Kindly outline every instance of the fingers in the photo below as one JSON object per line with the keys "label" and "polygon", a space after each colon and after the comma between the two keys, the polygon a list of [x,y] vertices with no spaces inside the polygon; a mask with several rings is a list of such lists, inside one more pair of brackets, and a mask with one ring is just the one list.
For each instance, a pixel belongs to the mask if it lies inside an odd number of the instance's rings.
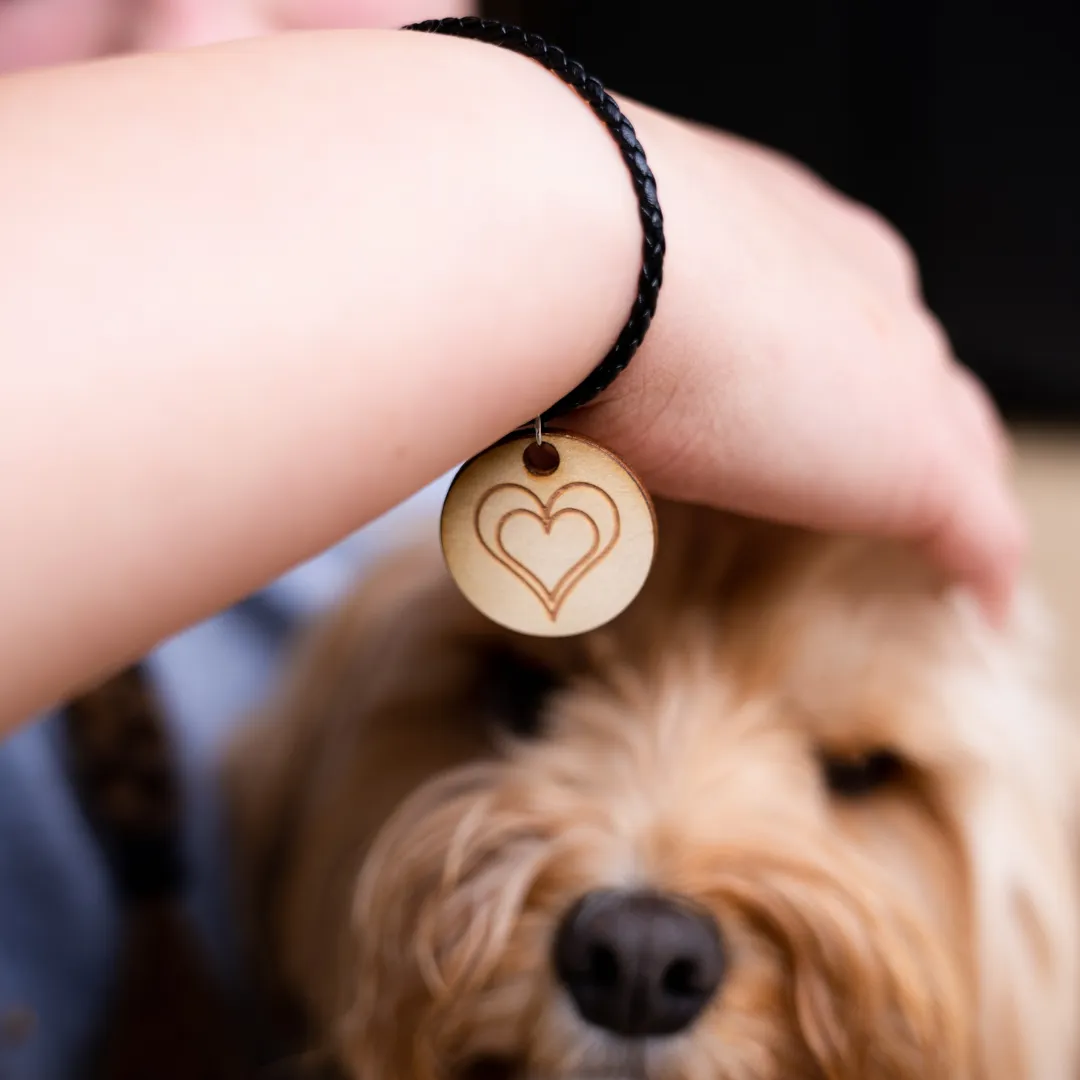
{"label": "fingers", "polygon": [[992,404],[979,383],[955,361],[948,337],[922,301],[917,261],[903,238],[881,216],[852,202],[793,161],[719,132],[706,133],[706,157],[692,127],[690,145],[680,146],[725,197],[717,200],[706,182],[681,189],[691,208],[679,230],[678,200],[671,196],[668,296],[645,350],[651,366],[632,367],[620,390],[587,418],[635,463],[656,493],[817,529],[862,532],[917,544],[946,573],[974,590],[990,618],[999,623],[1007,613],[1026,547],[1025,525],[1007,484],[1008,442]]}
{"label": "fingers", "polygon": [[990,621],[999,626],[1007,619],[1015,587],[1027,550],[1027,526],[1005,476],[1008,463],[1007,441],[984,389],[967,370],[951,363],[943,373],[943,451],[931,496],[936,509],[922,542],[926,552],[943,570],[975,591]]}
{"label": "fingers", "polygon": [[957,422],[974,444],[987,453],[997,469],[1004,470],[1011,466],[1011,447],[995,408],[983,385],[967,368],[957,364],[950,364],[949,374],[953,382],[951,390]]}
{"label": "fingers", "polygon": [[930,462],[922,494],[926,501],[921,508],[930,523],[919,538],[925,551],[945,572],[974,591],[991,621],[1000,626],[1006,618],[1027,548],[1026,526],[1008,481],[1011,458],[1009,440],[992,401],[980,381],[955,358],[947,335],[936,317],[921,307],[911,310],[901,363],[919,366],[928,382],[924,421],[939,428],[924,445],[930,449]]}
{"label": "fingers", "polygon": [[927,554],[947,573],[973,590],[991,622],[1000,627],[1007,620],[1027,544],[1026,530],[1016,505],[1000,485],[992,482],[970,482],[963,485],[943,517],[923,544]]}

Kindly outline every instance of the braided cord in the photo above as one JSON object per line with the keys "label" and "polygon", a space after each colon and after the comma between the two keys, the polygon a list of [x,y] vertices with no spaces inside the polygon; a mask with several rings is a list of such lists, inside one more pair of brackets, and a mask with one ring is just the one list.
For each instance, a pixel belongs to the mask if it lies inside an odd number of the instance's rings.
{"label": "braided cord", "polygon": [[643,259],[636,298],[628,320],[610,351],[588,377],[543,414],[543,420],[548,421],[581,407],[605,390],[626,367],[641,343],[651,323],[661,285],[665,245],[662,214],[657,197],[655,180],[633,127],[598,79],[587,74],[579,62],[568,59],[564,52],[536,35],[494,20],[466,17],[423,21],[404,28],[409,30],[469,38],[512,50],[534,59],[577,91],[611,133],[631,174],[637,195],[643,232]]}

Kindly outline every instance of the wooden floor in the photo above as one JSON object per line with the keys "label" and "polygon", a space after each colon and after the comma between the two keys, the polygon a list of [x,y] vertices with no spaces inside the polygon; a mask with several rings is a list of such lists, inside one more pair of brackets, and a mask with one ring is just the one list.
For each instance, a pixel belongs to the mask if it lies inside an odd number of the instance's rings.
{"label": "wooden floor", "polygon": [[1080,431],[1021,429],[1015,432],[1017,486],[1029,517],[1033,575],[1059,624],[1061,643],[1061,669],[1063,681],[1074,701],[1080,706]]}

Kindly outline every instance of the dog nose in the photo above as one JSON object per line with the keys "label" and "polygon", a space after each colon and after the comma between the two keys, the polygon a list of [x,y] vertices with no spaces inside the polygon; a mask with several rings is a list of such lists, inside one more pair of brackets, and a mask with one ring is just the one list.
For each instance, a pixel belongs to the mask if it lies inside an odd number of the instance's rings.
{"label": "dog nose", "polygon": [[724,975],[725,961],[721,935],[714,919],[680,899],[655,893],[600,890],[585,895],[566,914],[556,936],[554,951],[555,969],[584,1020],[627,1038],[673,1035],[691,1025],[715,993]]}

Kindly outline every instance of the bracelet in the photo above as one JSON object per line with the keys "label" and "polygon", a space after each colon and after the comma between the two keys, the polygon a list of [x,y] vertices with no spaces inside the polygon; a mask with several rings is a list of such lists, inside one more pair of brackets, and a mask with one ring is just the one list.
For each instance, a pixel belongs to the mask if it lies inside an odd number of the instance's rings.
{"label": "bracelet", "polygon": [[581,407],[606,389],[626,367],[641,343],[651,323],[661,285],[665,244],[662,213],[657,196],[655,180],[633,127],[598,79],[587,74],[581,65],[535,34],[489,19],[466,17],[423,21],[404,27],[408,30],[469,38],[512,50],[536,60],[578,92],[611,133],[631,174],[637,196],[643,232],[643,259],[636,298],[629,317],[612,348],[596,368],[575,388],[542,414],[541,420],[547,421]]}

